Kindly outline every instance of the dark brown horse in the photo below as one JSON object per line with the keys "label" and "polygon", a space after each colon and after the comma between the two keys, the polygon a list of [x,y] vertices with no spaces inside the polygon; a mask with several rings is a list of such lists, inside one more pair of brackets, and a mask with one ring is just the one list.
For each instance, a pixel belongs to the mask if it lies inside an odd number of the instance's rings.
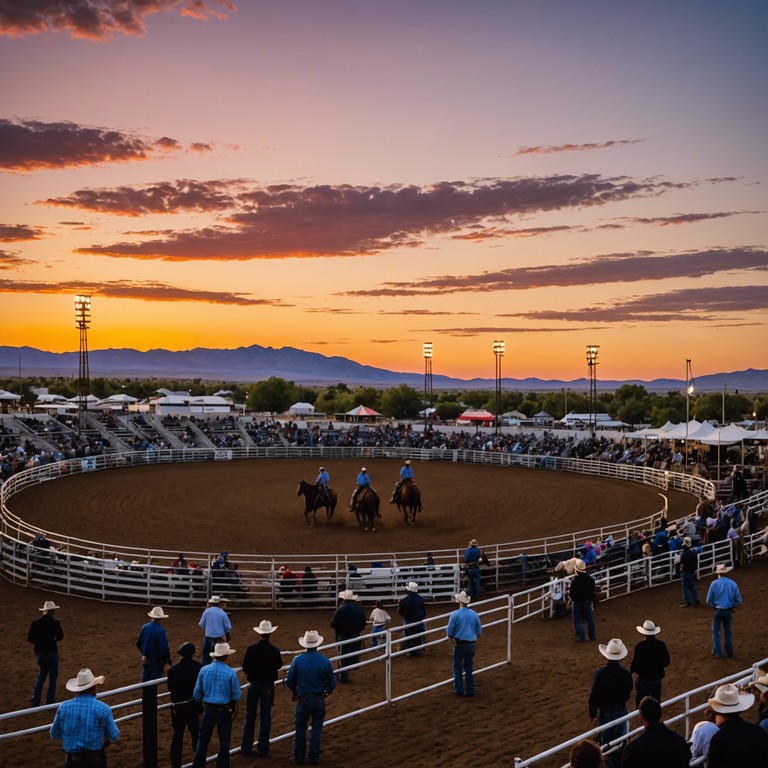
{"label": "dark brown horse", "polygon": [[417,513],[421,512],[422,506],[420,491],[414,482],[406,482],[402,487],[398,495],[397,504],[398,510],[403,513],[404,520],[406,525],[410,525],[415,523]]}
{"label": "dark brown horse", "polygon": [[375,531],[375,519],[378,513],[380,501],[378,496],[369,487],[364,487],[359,492],[352,511],[355,513],[359,526],[363,530],[370,530]]}
{"label": "dark brown horse", "polygon": [[327,497],[320,491],[316,485],[301,480],[298,487],[296,496],[304,496],[305,500],[305,518],[308,525],[312,526],[316,525],[316,510],[325,507],[328,522],[332,517],[337,504],[337,495],[335,491],[329,487]]}

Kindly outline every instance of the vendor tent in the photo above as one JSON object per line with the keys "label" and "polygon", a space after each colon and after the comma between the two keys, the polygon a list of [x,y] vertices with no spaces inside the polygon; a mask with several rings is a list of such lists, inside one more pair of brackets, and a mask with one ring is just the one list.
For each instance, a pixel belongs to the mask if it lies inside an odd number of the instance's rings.
{"label": "vendor tent", "polygon": [[315,408],[313,404],[305,402],[296,402],[289,407],[288,412],[292,417],[314,415],[315,411]]}
{"label": "vendor tent", "polygon": [[483,423],[488,424],[493,424],[495,420],[495,416],[485,409],[467,409],[457,417],[456,422],[457,425],[468,424],[474,424],[479,425]]}
{"label": "vendor tent", "polygon": [[374,422],[379,419],[384,418],[382,414],[362,404],[343,414],[337,414],[338,420],[349,422]]}

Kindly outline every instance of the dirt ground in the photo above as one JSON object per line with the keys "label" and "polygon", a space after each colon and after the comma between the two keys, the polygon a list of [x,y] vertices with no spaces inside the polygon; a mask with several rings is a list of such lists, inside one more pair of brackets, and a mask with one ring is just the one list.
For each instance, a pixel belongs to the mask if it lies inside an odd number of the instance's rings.
{"label": "dirt ground", "polygon": [[[393,506],[384,505],[382,522],[375,533],[361,533],[341,504],[333,520],[308,529],[295,490],[300,478],[315,479],[317,461],[266,460],[114,470],[47,483],[13,498],[13,512],[46,529],[109,542],[190,551],[276,553],[379,552],[463,547],[472,536],[483,544],[532,538],[642,517],[658,510],[662,502],[653,488],[562,473],[426,462],[414,465],[426,506],[415,527],[406,529]],[[592,673],[603,661],[595,643],[575,644],[569,619],[533,619],[513,625],[512,664],[478,676],[475,699],[452,697],[449,685],[327,728],[324,737],[324,765],[369,768],[419,765],[463,768],[470,763],[504,767],[588,729],[586,702]],[[663,689],[666,698],[745,667],[768,655],[763,629],[767,618],[764,562],[734,572],[745,601],[734,621],[734,659],[711,658],[711,613],[706,609],[680,609],[680,585],[674,584],[600,604],[596,610],[598,643],[620,636],[631,649],[641,638],[634,627],[648,617],[661,626],[673,660]],[[66,639],[60,644],[59,698],[68,697],[63,684],[84,665],[107,677],[104,690],[139,682],[140,660],[134,641],[146,617],[147,606],[106,604],[56,594]],[[3,713],[29,706],[36,664],[25,633],[48,595],[0,581],[0,593],[8,627],[0,639],[0,698]],[[237,666],[247,645],[259,639],[251,628],[267,617],[280,626],[272,639],[284,652],[298,649],[297,639],[307,628],[316,628],[331,641],[330,610],[282,611],[266,617],[261,609],[232,611],[232,642]],[[395,662],[395,695],[451,677],[450,647],[443,644],[430,649],[425,657]],[[0,742],[0,766],[45,768],[62,764],[61,744],[42,734]],[[339,686],[328,702],[328,718],[381,697],[383,673],[376,665],[355,672],[351,685]],[[110,765],[117,768],[142,766],[140,719],[121,724],[121,741],[110,749]],[[200,645],[199,609],[173,609],[165,623],[172,648],[189,639]],[[491,627],[478,642],[476,667],[502,659],[507,637]],[[333,484],[344,503],[349,496],[360,461],[329,463]],[[390,492],[400,464],[380,459],[365,463],[381,495]],[[273,735],[290,730],[292,709],[289,692],[277,689]],[[670,493],[670,515],[676,517],[694,510],[693,498]],[[273,744],[271,764],[286,765],[292,749],[289,740]],[[168,765],[169,726],[161,713],[160,765]],[[239,743],[242,711],[233,728],[233,745]],[[2,733],[22,727],[22,721],[3,722]],[[51,721],[39,716],[23,720],[24,727]],[[450,606],[431,605],[430,616],[446,612]],[[247,759],[235,755],[232,766],[247,765]],[[698,585],[703,594],[709,578]]]}

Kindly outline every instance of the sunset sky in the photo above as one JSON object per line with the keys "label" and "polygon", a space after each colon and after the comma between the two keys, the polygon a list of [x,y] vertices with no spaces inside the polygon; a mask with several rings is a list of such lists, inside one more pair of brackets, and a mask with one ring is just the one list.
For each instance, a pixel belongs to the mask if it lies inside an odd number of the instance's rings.
{"label": "sunset sky", "polygon": [[503,376],[571,379],[586,375],[585,345],[599,344],[601,379],[684,377],[687,357],[695,375],[768,366],[768,3],[710,1],[382,0],[7,0],[0,4],[0,286],[3,324],[0,344],[60,352],[78,349],[73,295],[93,295],[90,348],[294,347],[398,371],[423,371],[422,342],[434,343],[433,373],[465,378],[494,376],[493,339],[506,341]]}

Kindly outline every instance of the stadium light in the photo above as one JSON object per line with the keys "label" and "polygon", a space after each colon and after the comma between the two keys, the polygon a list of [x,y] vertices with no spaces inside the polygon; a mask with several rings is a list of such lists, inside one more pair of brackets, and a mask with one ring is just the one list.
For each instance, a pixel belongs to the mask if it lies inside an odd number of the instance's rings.
{"label": "stadium light", "polygon": [[588,367],[588,381],[589,385],[588,400],[588,407],[589,411],[588,418],[592,437],[594,438],[596,434],[596,373],[599,345],[587,345],[586,350],[586,356]]}
{"label": "stadium light", "polygon": [[691,364],[691,359],[686,359],[686,415],[685,438],[684,447],[685,453],[683,463],[683,469],[684,473],[687,473],[688,458],[688,439],[690,415],[690,399],[695,390],[693,382]]}
{"label": "stadium light", "polygon": [[505,341],[501,340],[493,340],[493,350],[495,358],[496,367],[495,372],[495,431],[497,435],[500,431],[501,421],[500,417],[501,403],[501,387],[502,365],[502,360],[505,350]]}
{"label": "stadium light", "polygon": [[423,342],[423,354],[425,362],[424,395],[424,431],[426,432],[428,427],[430,416],[429,412],[432,406],[433,393],[432,384],[432,364],[433,346],[432,342]]}
{"label": "stadium light", "polygon": [[79,330],[80,334],[79,364],[78,377],[78,418],[77,423],[79,433],[87,425],[87,397],[89,388],[89,367],[87,333],[91,318],[91,295],[75,295],[75,308],[76,326]]}

